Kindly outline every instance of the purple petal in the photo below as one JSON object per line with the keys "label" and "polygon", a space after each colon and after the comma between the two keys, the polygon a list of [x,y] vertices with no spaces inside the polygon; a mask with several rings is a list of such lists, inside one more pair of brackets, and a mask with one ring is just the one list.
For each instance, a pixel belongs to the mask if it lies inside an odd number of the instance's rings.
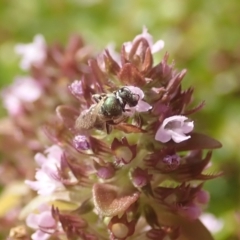
{"label": "purple petal", "polygon": [[33,240],[45,240],[49,239],[51,235],[47,233],[40,231],[42,230],[38,230],[33,234],[31,235],[32,239]]}
{"label": "purple petal", "polygon": [[57,145],[53,145],[47,149],[46,152],[48,154],[48,158],[52,158],[60,162],[61,157],[63,153],[63,150]]}
{"label": "purple petal", "polygon": [[140,99],[143,99],[144,97],[144,93],[140,88],[133,86],[124,86],[126,87],[133,93],[139,95]]}
{"label": "purple petal", "polygon": [[60,181],[57,181],[48,175],[47,173],[42,170],[38,170],[35,175],[35,177],[37,180],[38,181],[33,181],[25,180],[25,185],[26,183],[29,187],[38,192],[39,195],[48,195],[55,191],[57,187],[58,188],[63,188],[63,186]]}
{"label": "purple petal", "polygon": [[34,158],[36,162],[39,166],[41,166],[45,163],[47,159],[46,158],[43,154],[39,153],[37,153]]}
{"label": "purple petal", "polygon": [[55,193],[56,187],[55,185],[49,185],[51,184],[47,185],[46,185],[37,191],[38,194],[44,196],[48,196],[52,194],[54,191]]}
{"label": "purple petal", "polygon": [[17,44],[14,49],[16,51],[14,52],[20,55],[24,54],[25,48],[25,44]]}
{"label": "purple petal", "polygon": [[44,37],[42,36],[44,35],[38,34],[34,37],[34,41],[33,41],[35,45],[43,47],[45,47],[46,43]]}
{"label": "purple petal", "polygon": [[38,207],[39,212],[50,211],[51,211],[51,208],[48,204],[44,203],[42,204]]}
{"label": "purple petal", "polygon": [[176,116],[172,116],[167,118],[163,121],[162,127],[164,128],[168,123],[173,122],[178,122],[182,123],[189,118],[186,117],[181,115],[174,115]]}
{"label": "purple petal", "polygon": [[26,184],[32,189],[36,191],[39,189],[39,182],[38,181],[34,181],[26,180],[24,181],[25,183]]}
{"label": "purple petal", "polygon": [[133,43],[131,42],[126,42],[122,45],[124,45],[126,53],[129,53],[131,50]]}
{"label": "purple petal", "polygon": [[31,215],[30,213],[26,219],[26,222],[27,226],[34,229],[38,229],[38,215],[36,214],[31,213]]}
{"label": "purple petal", "polygon": [[43,212],[38,215],[39,217],[39,226],[42,228],[55,228],[56,224],[56,222],[54,218],[52,216],[51,211],[45,211]]}
{"label": "purple petal", "polygon": [[151,48],[151,53],[153,54],[159,51],[164,48],[164,41],[162,40],[158,40]]}
{"label": "purple petal", "polygon": [[38,99],[42,94],[42,90],[40,86],[36,81],[37,80],[30,78],[32,77],[20,77],[16,79],[14,85],[12,86],[13,88],[12,94],[13,94],[18,98],[23,101],[30,102],[32,102]]}
{"label": "purple petal", "polygon": [[168,130],[171,131],[171,135],[174,142],[179,143],[186,140],[190,138],[190,136],[187,136],[181,132],[179,132]]}
{"label": "purple petal", "polygon": [[16,45],[15,50],[16,53],[22,56],[22,59],[20,63],[20,67],[24,70],[28,70],[30,69],[32,65],[38,66],[42,64],[45,60],[47,55],[46,54],[46,44],[44,39],[42,35],[36,35],[34,38],[33,42],[28,44],[20,44]]}
{"label": "purple petal", "polygon": [[184,133],[188,133],[192,131],[194,127],[194,122],[192,121],[190,122],[185,122],[183,126],[182,125],[182,130]]}
{"label": "purple petal", "polygon": [[78,96],[76,97],[80,96],[78,97],[82,96],[83,92],[82,83],[82,81],[78,80],[76,80],[69,85],[69,89],[73,95]]}
{"label": "purple petal", "polygon": [[210,199],[210,195],[209,192],[203,190],[199,190],[201,191],[197,192],[196,197],[196,201],[201,204],[206,204],[208,203]]}
{"label": "purple petal", "polygon": [[180,211],[183,215],[187,217],[191,220],[193,220],[197,219],[200,215],[202,211],[200,208],[200,207],[193,205],[191,206],[187,206],[183,207]]}
{"label": "purple petal", "polygon": [[79,150],[86,150],[90,149],[90,144],[88,140],[85,135],[76,135],[73,140],[73,143],[76,149]]}
{"label": "purple petal", "polygon": [[223,230],[224,224],[223,220],[217,218],[213,215],[209,213],[205,213],[200,216],[200,219],[205,226],[210,232],[215,233],[219,232],[222,228]]}
{"label": "purple petal", "polygon": [[10,116],[11,115],[16,116],[21,114],[23,110],[22,105],[18,98],[15,96],[3,94],[3,103],[6,110],[7,108],[7,110]]}
{"label": "purple petal", "polygon": [[171,134],[166,130],[160,127],[157,131],[155,136],[155,140],[165,143],[171,140]]}
{"label": "purple petal", "polygon": [[145,112],[151,109],[153,107],[146,102],[142,100],[139,100],[139,101],[136,107],[136,111],[139,112]]}
{"label": "purple petal", "polygon": [[150,47],[153,45],[153,39],[152,35],[148,33],[148,28],[147,30],[146,26],[143,26],[142,34],[136,36],[135,40],[138,40],[140,38],[145,38],[147,41]]}

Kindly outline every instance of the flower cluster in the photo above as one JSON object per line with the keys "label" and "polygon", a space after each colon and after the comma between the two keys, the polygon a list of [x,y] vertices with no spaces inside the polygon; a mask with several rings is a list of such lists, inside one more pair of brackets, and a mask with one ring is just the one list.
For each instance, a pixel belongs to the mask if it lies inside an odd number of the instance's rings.
{"label": "flower cluster", "polygon": [[[132,42],[123,43],[120,54],[109,48],[94,58],[90,56],[89,48],[84,46],[80,38],[73,37],[65,51],[57,45],[48,47],[42,37],[36,36],[33,44],[16,46],[16,51],[22,56],[21,67],[25,70],[31,69],[32,76],[27,78],[29,82],[24,90],[25,79],[6,89],[3,93],[4,104],[11,116],[19,116],[14,122],[17,131],[24,131],[19,143],[24,139],[29,149],[28,158],[35,156],[38,167],[35,173],[35,181],[29,180],[33,174],[25,174],[26,184],[37,193],[37,197],[25,206],[22,215],[27,214],[26,225],[36,231],[32,235],[32,239],[43,240],[55,237],[59,239],[72,239],[79,238],[85,240],[109,239],[114,240],[146,240],[176,239],[187,235],[186,222],[190,225],[197,222],[207,237],[208,231],[204,230],[198,219],[209,200],[209,195],[202,187],[204,181],[220,175],[205,172],[211,158],[211,152],[204,151],[222,147],[218,141],[194,130],[194,122],[191,115],[203,107],[203,102],[192,108],[193,87],[183,90],[181,84],[187,70],[178,72],[172,64],[168,64],[168,54],[165,54],[161,62],[154,63],[154,54],[163,49],[164,43],[161,39],[154,44],[151,36],[144,27],[143,33],[135,37]],[[64,209],[64,204],[71,205],[68,209]],[[40,153],[47,146],[44,154]],[[42,117],[38,119],[40,110]],[[29,131],[25,134],[27,125]],[[25,237],[30,237],[26,232]]]}

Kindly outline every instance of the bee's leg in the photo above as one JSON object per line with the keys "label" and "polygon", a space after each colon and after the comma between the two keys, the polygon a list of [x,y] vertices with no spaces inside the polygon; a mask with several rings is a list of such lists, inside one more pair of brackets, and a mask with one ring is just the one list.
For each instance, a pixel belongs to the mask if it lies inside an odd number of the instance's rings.
{"label": "bee's leg", "polygon": [[137,126],[141,128],[143,123],[143,120],[139,114],[135,114],[134,116],[134,120],[135,120]]}
{"label": "bee's leg", "polygon": [[110,134],[112,130],[112,126],[111,125],[106,123],[106,130],[107,134]]}
{"label": "bee's leg", "polygon": [[124,115],[121,116],[121,117],[115,120],[114,121],[115,124],[113,125],[116,125],[126,120],[128,117]]}
{"label": "bee's leg", "polygon": [[131,109],[123,109],[123,112],[131,112]]}
{"label": "bee's leg", "polygon": [[104,93],[100,94],[96,94],[92,95],[92,99],[97,103],[102,100],[102,98],[106,96],[106,94]]}
{"label": "bee's leg", "polygon": [[125,115],[121,116],[120,118],[113,120],[109,120],[108,119],[107,124],[112,125],[117,125],[123,121],[127,119],[127,116],[123,116]]}

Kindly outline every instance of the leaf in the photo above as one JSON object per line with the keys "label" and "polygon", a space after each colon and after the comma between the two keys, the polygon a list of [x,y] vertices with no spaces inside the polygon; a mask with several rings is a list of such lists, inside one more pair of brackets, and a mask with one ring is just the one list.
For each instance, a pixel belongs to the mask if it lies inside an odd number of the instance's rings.
{"label": "leaf", "polygon": [[77,110],[76,109],[69,106],[63,105],[59,106],[56,109],[57,116],[63,121],[64,125],[68,128],[73,128],[75,124],[75,121],[79,114]]}
{"label": "leaf", "polygon": [[203,149],[212,149],[221,148],[222,146],[222,144],[218,141],[206,135],[199,133],[192,133],[190,134],[191,138],[185,141],[178,143],[176,143],[172,141],[166,144],[168,147],[172,147],[178,151],[200,150]]}
{"label": "leaf", "polygon": [[29,189],[27,185],[21,182],[11,182],[13,183],[9,183],[9,184],[0,195],[0,217],[3,217],[8,212],[12,209],[13,209],[20,204],[19,203],[24,195],[26,195],[29,191]]}
{"label": "leaf", "polygon": [[142,63],[142,67],[141,71],[142,73],[146,73],[152,68],[153,62],[153,56],[152,56],[150,48],[148,47],[146,50],[143,65]]}
{"label": "leaf", "polygon": [[179,238],[176,239],[181,240],[215,240],[209,231],[202,223],[199,219],[195,220],[189,220],[183,217],[174,214],[174,215],[168,212],[167,212],[163,209],[157,209],[159,210],[157,213],[159,222],[165,225],[173,226],[181,228],[180,229],[180,234]]}
{"label": "leaf", "polygon": [[119,188],[115,186],[109,184],[105,184],[96,183],[93,187],[93,198],[94,204],[97,210],[101,216],[115,216],[126,211],[129,207],[131,205],[136,201],[138,200],[139,196],[140,193],[135,191],[130,194],[126,195],[123,195],[119,196]]}
{"label": "leaf", "polygon": [[126,133],[141,133],[146,132],[145,130],[140,128],[137,126],[131,124],[125,123],[121,123],[117,125],[114,125],[114,129],[115,128],[122,131]]}
{"label": "leaf", "polygon": [[22,220],[26,218],[29,214],[35,211],[39,208],[40,205],[57,201],[68,202],[72,205],[69,192],[65,191],[63,192],[57,192],[49,196],[45,196],[39,195],[37,196],[28,203],[21,211],[19,215],[19,219]]}
{"label": "leaf", "polygon": [[125,63],[118,75],[119,78],[121,82],[125,85],[140,86],[144,86],[142,85],[146,84],[146,83],[144,78],[135,66],[130,63]]}
{"label": "leaf", "polygon": [[113,74],[116,75],[119,73],[120,69],[120,68],[117,62],[115,61],[114,60],[107,49],[105,51],[104,59],[105,65],[108,71]]}
{"label": "leaf", "polygon": [[188,221],[187,220],[182,218],[179,222],[181,229],[181,235],[179,239],[180,240],[214,240],[213,236],[211,234],[205,226],[204,226],[200,220],[196,220],[192,222]]}

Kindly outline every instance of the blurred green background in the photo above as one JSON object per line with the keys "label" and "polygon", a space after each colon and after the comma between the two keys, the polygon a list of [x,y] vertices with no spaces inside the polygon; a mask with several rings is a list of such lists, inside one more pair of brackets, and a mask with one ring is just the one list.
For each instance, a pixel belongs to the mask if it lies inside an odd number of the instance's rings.
{"label": "blurred green background", "polygon": [[101,51],[109,42],[115,42],[118,47],[124,42],[132,40],[136,34],[141,33],[143,24],[147,27],[155,40],[163,39],[166,43],[164,50],[156,58],[160,59],[166,51],[170,53],[170,58],[175,60],[177,69],[187,68],[188,72],[184,82],[184,86],[195,86],[195,103],[205,99],[206,107],[194,117],[196,128],[205,133],[209,134],[223,143],[223,148],[214,152],[213,161],[215,166],[225,171],[225,177],[206,182],[205,186],[211,193],[211,201],[207,210],[225,221],[224,229],[216,235],[216,239],[223,240],[240,239],[239,223],[237,216],[240,200],[240,103],[240,0],[234,0],[150,0],[64,0],[0,0],[0,87],[4,87],[13,80],[14,76],[23,74],[18,66],[19,60],[14,51],[14,46],[18,43],[26,43],[31,42],[35,34],[40,33],[44,35],[48,43],[56,42],[66,43],[69,36],[73,33],[78,33],[82,35],[86,43],[90,44],[97,51]]}

